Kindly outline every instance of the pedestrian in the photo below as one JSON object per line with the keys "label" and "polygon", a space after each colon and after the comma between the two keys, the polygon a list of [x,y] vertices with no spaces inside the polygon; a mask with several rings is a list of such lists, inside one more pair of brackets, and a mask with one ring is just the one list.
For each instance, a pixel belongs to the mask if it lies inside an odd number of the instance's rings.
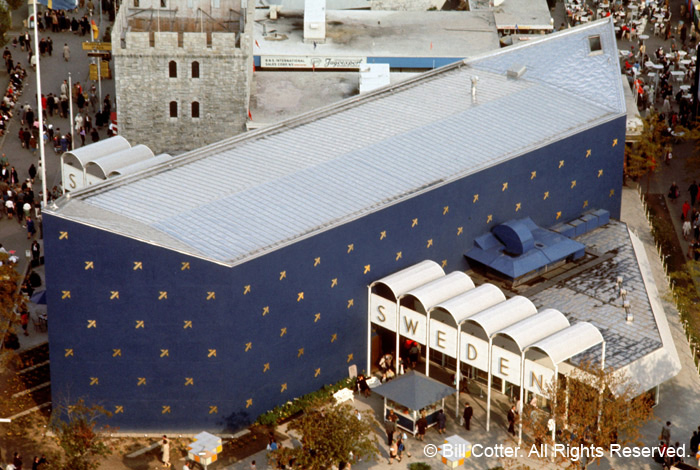
{"label": "pedestrian", "polygon": [[665,426],[663,426],[661,432],[660,436],[660,440],[665,442],[668,445],[670,445],[671,433],[670,426],[671,428],[671,422],[667,421]]}
{"label": "pedestrian", "polygon": [[163,438],[161,443],[162,453],[162,461],[165,468],[167,468],[171,466],[170,459],[170,450],[169,445],[170,447],[169,441],[166,435],[163,435]]}
{"label": "pedestrian", "polygon": [[98,128],[93,128],[91,132],[91,138],[93,143],[97,142],[100,140],[99,133],[97,129]]}
{"label": "pedestrian", "polygon": [[35,456],[32,463],[32,470],[38,470],[40,465],[40,460],[38,456]]}
{"label": "pedestrian", "polygon": [[66,42],[65,44],[64,42],[63,53],[64,60],[66,61],[66,62],[70,60],[70,49]]}
{"label": "pedestrian", "polygon": [[671,201],[675,203],[676,199],[678,198],[680,194],[680,190],[678,186],[675,181],[674,181],[670,187],[669,189],[668,196]]}
{"label": "pedestrian", "polygon": [[683,222],[682,229],[684,240],[686,240],[687,241],[691,231],[691,224],[690,220],[687,219]]}
{"label": "pedestrian", "polygon": [[28,174],[30,178],[31,182],[34,182],[37,172],[35,165],[32,163],[28,170]]}
{"label": "pedestrian", "polygon": [[396,430],[396,423],[398,420],[398,418],[392,409],[390,409],[385,421],[385,430],[387,434],[387,442],[390,447],[393,442],[393,436]]}
{"label": "pedestrian", "polygon": [[257,470],[256,463],[256,461],[254,460],[250,463],[250,467],[249,470]]}
{"label": "pedestrian", "polygon": [[698,445],[697,451],[695,455],[695,457],[697,460],[698,466],[700,466],[700,445]]}
{"label": "pedestrian", "polygon": [[49,37],[47,37],[47,51],[50,57],[51,55],[52,57],[53,47],[53,42],[51,38]]}
{"label": "pedestrian", "polygon": [[40,262],[40,246],[38,242],[39,241],[34,240],[31,245],[31,250],[32,258],[36,265],[38,266]]}
{"label": "pedestrian", "polygon": [[13,460],[12,464],[13,464],[16,470],[22,470],[22,458],[19,452],[14,452]]}
{"label": "pedestrian", "polygon": [[404,441],[404,437],[403,433],[400,433],[396,443],[397,447],[397,461],[401,463],[402,456],[404,451],[406,451],[407,457],[411,457],[411,453],[407,451],[406,446]]}
{"label": "pedestrian", "polygon": [[469,431],[470,429],[470,422],[473,415],[473,410],[469,403],[465,403],[465,406],[463,414],[464,425],[466,430]]}
{"label": "pedestrian", "polygon": [[508,427],[508,432],[512,434],[510,435],[515,435],[515,429],[514,427],[517,415],[516,406],[514,405],[513,404],[507,415]]}
{"label": "pedestrian", "polygon": [[694,180],[692,184],[688,187],[688,190],[690,194],[690,203],[691,205],[695,205],[697,199],[698,193],[699,188],[695,180]]}
{"label": "pedestrian", "polygon": [[396,442],[395,442],[389,445],[389,464],[393,464],[393,460],[398,457],[398,447]]}
{"label": "pedestrian", "polygon": [[26,221],[26,225],[28,236],[27,234],[27,239],[33,239],[36,234],[36,230],[35,225],[33,220],[32,220],[30,216]]}
{"label": "pedestrian", "polygon": [[29,336],[28,332],[29,314],[29,313],[26,309],[22,311],[20,318],[20,323],[23,330],[24,337],[25,336]]}
{"label": "pedestrian", "polygon": [[437,430],[439,434],[443,434],[445,433],[446,423],[446,416],[443,409],[439,409],[436,419],[437,426]]}
{"label": "pedestrian", "polygon": [[416,438],[421,441],[424,441],[424,438],[428,425],[426,417],[426,413],[423,409],[421,412],[421,418],[416,422],[417,432]]}

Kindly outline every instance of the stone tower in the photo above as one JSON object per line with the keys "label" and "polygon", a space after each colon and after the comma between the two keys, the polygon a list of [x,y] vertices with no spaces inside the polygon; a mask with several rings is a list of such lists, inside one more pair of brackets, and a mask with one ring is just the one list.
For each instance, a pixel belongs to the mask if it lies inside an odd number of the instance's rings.
{"label": "stone tower", "polygon": [[253,67],[252,40],[254,0],[211,0],[205,3],[194,0],[126,0],[122,6],[114,25],[112,36],[118,124],[120,134],[130,141],[147,145],[156,153],[166,152],[174,154],[198,148],[244,131],[247,117]]}

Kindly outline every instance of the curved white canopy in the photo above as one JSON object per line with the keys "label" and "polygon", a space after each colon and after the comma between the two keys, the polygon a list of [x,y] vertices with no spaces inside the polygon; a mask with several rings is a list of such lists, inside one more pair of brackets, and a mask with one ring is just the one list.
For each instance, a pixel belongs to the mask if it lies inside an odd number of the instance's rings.
{"label": "curved white canopy", "polygon": [[560,311],[553,309],[545,309],[537,314],[520,321],[497,332],[496,334],[507,336],[515,342],[520,351],[524,351],[527,347],[546,337],[571,326],[568,320]]}
{"label": "curved white canopy", "polygon": [[533,316],[537,314],[537,310],[533,303],[528,299],[522,296],[516,296],[497,304],[474,315],[469,317],[469,321],[476,323],[482,328],[489,338],[501,330],[520,321]]}
{"label": "curved white canopy", "polygon": [[601,344],[604,340],[602,335],[598,329],[590,323],[586,322],[580,322],[548,336],[530,345],[525,349],[538,349],[550,357],[554,364],[558,364],[598,344]]}
{"label": "curved white canopy", "polygon": [[481,311],[504,301],[506,297],[499,288],[492,284],[487,283],[451,298],[433,307],[442,309],[451,315],[457,325],[472,316]]}
{"label": "curved white canopy", "polygon": [[136,146],[112,153],[93,159],[87,163],[85,168],[89,173],[104,179],[106,179],[110,173],[118,170],[124,167],[153,158],[154,154],[146,145],[137,145]]}
{"label": "curved white canopy", "polygon": [[370,287],[380,284],[382,284],[392,291],[395,300],[403,294],[422,285],[444,276],[444,271],[439,264],[431,260],[426,260],[378,280],[373,282]]}
{"label": "curved white canopy", "polygon": [[413,289],[406,293],[401,295],[401,297],[410,296],[415,297],[421,304],[426,312],[432,307],[446,300],[473,289],[475,285],[469,276],[462,271],[456,271]]}
{"label": "curved white canopy", "polygon": [[167,161],[172,159],[172,156],[168,154],[159,154],[152,158],[142,161],[137,162],[121,168],[109,172],[108,177],[109,178],[130,174],[136,173],[156,165]]}
{"label": "curved white canopy", "polygon": [[129,143],[123,136],[116,136],[93,143],[64,153],[64,162],[70,164],[75,167],[80,169],[84,169],[88,163],[101,157],[107,155],[131,148]]}

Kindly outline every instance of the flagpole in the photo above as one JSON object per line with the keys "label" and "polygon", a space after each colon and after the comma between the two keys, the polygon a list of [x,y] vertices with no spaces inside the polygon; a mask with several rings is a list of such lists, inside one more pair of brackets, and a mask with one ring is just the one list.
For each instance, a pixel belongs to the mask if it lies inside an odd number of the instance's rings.
{"label": "flagpole", "polygon": [[[40,73],[40,62],[38,30],[38,4],[37,0],[34,0],[34,51],[36,58],[36,71],[37,93],[39,128],[39,140],[42,182],[42,211],[47,205],[47,192],[46,175],[45,152],[44,140],[43,117],[42,97]],[[72,128],[72,123],[70,127]]]}

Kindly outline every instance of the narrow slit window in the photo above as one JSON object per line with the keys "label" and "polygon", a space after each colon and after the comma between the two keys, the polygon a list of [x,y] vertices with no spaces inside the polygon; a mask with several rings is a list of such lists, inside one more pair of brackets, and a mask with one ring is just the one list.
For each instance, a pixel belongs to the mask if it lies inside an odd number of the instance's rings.
{"label": "narrow slit window", "polygon": [[199,102],[195,101],[191,103],[191,117],[194,118],[199,118],[200,116],[200,106]]}
{"label": "narrow slit window", "polygon": [[170,117],[173,118],[177,118],[178,116],[178,106],[176,101],[171,101],[169,104]]}

